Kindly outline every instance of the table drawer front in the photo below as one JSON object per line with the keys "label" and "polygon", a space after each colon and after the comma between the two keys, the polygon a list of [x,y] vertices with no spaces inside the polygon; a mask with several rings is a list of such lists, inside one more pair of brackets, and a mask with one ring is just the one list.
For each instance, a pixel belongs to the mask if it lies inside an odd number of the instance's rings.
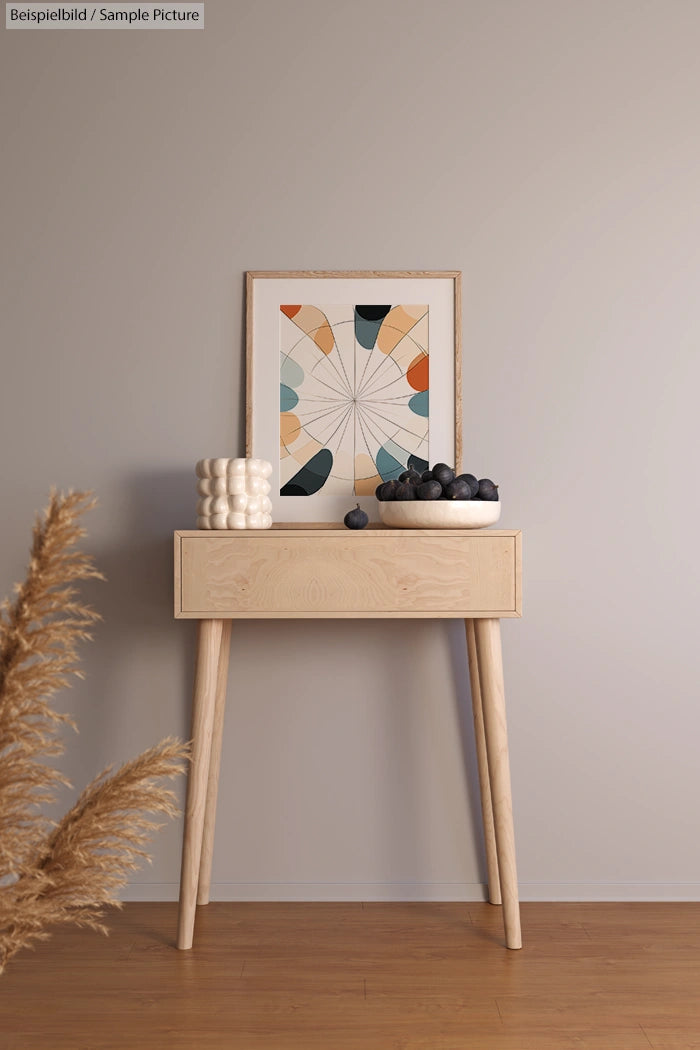
{"label": "table drawer front", "polygon": [[179,600],[176,592],[176,615],[183,617],[403,617],[520,616],[516,537],[481,534],[467,537],[443,533],[438,536],[405,535],[397,532],[377,535],[338,534],[287,539],[281,534],[262,533],[258,536],[184,536],[179,538]]}

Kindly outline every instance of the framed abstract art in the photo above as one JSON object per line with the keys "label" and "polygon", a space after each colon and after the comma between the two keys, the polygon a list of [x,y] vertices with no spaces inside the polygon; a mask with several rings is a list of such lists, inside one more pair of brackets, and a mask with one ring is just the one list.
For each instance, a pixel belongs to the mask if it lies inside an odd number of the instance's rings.
{"label": "framed abstract art", "polygon": [[247,308],[246,455],[272,462],[271,495],[274,522],[338,522],[357,502],[376,520],[374,492],[379,482],[394,478],[411,466],[421,470],[438,461],[461,467],[461,274],[457,272],[329,272],[247,272]]}

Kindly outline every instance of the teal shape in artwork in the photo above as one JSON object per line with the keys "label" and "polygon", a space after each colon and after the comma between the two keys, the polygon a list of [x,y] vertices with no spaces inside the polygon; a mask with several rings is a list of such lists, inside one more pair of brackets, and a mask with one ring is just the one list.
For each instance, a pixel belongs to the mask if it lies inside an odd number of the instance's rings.
{"label": "teal shape in artwork", "polygon": [[293,359],[288,356],[283,356],[280,365],[280,378],[282,383],[291,388],[296,388],[300,386],[304,379],[305,375],[303,368]]}
{"label": "teal shape in artwork", "polygon": [[378,333],[382,323],[392,307],[388,305],[356,305],[354,309],[355,317],[355,336],[358,343],[366,349],[371,350],[375,345]]}
{"label": "teal shape in artwork", "polygon": [[376,456],[376,462],[377,472],[384,481],[395,479],[405,470],[405,463],[402,463],[398,460],[388,451],[386,446],[380,446]]}
{"label": "teal shape in artwork", "polygon": [[280,387],[280,412],[286,412],[290,411],[298,404],[299,398],[296,392],[288,386],[281,382]]}
{"label": "teal shape in artwork", "polygon": [[409,400],[408,404],[410,409],[417,415],[427,418],[429,415],[429,391],[425,390],[414,394]]}

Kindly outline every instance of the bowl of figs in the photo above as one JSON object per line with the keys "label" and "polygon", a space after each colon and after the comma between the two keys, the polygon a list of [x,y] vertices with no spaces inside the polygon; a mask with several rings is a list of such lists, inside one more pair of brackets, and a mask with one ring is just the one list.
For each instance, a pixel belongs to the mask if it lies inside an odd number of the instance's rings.
{"label": "bowl of figs", "polygon": [[381,483],[374,492],[378,501],[380,521],[386,526],[401,528],[484,528],[499,521],[501,505],[497,485],[489,478],[478,478],[470,473],[457,474],[455,469],[444,463],[438,463],[422,472],[410,467],[397,478]]}

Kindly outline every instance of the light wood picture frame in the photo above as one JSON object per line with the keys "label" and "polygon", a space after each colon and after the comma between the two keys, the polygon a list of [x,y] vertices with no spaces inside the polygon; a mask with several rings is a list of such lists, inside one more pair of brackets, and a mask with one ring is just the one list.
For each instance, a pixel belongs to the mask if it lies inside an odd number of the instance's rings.
{"label": "light wood picture frame", "polygon": [[377,518],[374,488],[410,465],[442,461],[461,470],[462,425],[461,271],[249,271],[246,275],[246,455],[272,462],[271,493],[273,522],[338,522],[358,502],[373,521]]}

